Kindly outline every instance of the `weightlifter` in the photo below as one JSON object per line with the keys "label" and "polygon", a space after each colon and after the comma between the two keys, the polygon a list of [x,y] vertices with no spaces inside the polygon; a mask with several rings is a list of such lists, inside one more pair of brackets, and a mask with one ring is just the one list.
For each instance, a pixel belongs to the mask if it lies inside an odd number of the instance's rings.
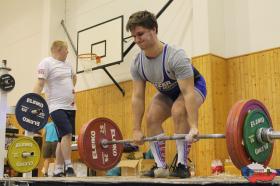
{"label": "weightlifter", "polygon": [[75,117],[76,109],[74,95],[75,94],[74,87],[76,83],[76,76],[73,71],[71,65],[66,61],[68,50],[67,43],[63,41],[53,41],[51,48],[51,56],[43,59],[38,66],[38,79],[36,84],[34,88],[34,92],[38,94],[42,93],[43,88],[45,88],[46,99],[49,107],[51,117],[56,126],[57,131],[59,138],[56,150],[56,157],[54,175],[52,176],[59,177],[64,176],[64,166],[65,168],[65,176],[75,176],[71,160],[71,152],[72,136],[75,132]]}
{"label": "weightlifter", "polygon": [[[162,124],[167,118],[171,116],[173,120],[175,132],[174,136],[190,134],[190,140],[176,140],[176,144],[178,155],[178,159],[175,170],[170,175],[175,177],[186,178],[190,177],[190,173],[187,164],[188,155],[191,147],[191,143],[196,141],[195,137],[199,134],[198,127],[198,111],[205,99],[206,95],[206,84],[204,79],[200,73],[192,66],[190,57],[189,59],[184,50],[176,48],[160,41],[157,36],[158,30],[158,26],[156,18],[153,14],[147,11],[139,11],[130,16],[126,26],[126,30],[131,32],[135,42],[141,50],[137,55],[131,66],[131,73],[133,80],[133,92],[132,99],[133,121],[134,125],[133,132],[133,139],[139,144],[143,144],[144,135],[141,129],[141,125],[145,108],[145,89],[147,81],[151,83],[157,88],[157,92],[154,96],[147,112],[147,133],[148,137],[159,137],[164,135]],[[144,175],[152,177],[165,177],[169,176],[168,168],[165,159],[165,141],[157,141],[155,142],[150,142],[150,148],[155,159],[156,165],[148,172]]]}

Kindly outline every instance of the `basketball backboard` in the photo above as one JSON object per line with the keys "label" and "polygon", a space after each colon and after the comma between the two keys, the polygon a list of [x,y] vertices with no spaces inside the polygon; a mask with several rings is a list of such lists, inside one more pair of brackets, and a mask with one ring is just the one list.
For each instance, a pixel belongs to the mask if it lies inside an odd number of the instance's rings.
{"label": "basketball backboard", "polygon": [[[90,71],[117,64],[121,63],[123,60],[123,15],[118,17],[114,18],[78,31],[77,36],[77,59],[76,72],[81,73],[86,71]],[[96,55],[101,60],[97,63],[96,60],[91,57]],[[90,58],[86,58],[83,56],[90,56]]]}

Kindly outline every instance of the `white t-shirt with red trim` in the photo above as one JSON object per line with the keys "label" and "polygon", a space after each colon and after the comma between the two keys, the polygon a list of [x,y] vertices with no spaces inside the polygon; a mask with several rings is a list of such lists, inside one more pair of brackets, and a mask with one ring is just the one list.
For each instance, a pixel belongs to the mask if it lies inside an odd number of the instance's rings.
{"label": "white t-shirt with red trim", "polygon": [[46,96],[46,100],[48,104],[50,113],[54,111],[59,109],[70,110],[76,110],[76,108],[74,98],[75,90],[74,92],[74,87],[72,79],[74,74],[73,70],[71,66],[67,61],[63,62],[55,59],[52,57],[48,57],[46,58],[45,58],[39,63],[38,68],[38,78],[42,78],[46,80],[44,88]]}

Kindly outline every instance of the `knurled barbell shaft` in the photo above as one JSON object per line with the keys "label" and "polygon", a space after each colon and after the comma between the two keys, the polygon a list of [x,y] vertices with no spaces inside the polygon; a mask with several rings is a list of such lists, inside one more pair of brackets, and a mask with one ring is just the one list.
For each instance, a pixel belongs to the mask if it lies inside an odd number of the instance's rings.
{"label": "knurled barbell shaft", "polygon": [[[186,139],[186,135],[181,135],[183,136],[172,136],[154,137],[148,137],[143,139],[144,142],[151,141],[158,141],[175,140]],[[225,138],[225,135],[223,134],[202,134],[195,137],[198,139],[209,139],[213,138],[214,139],[221,138]],[[119,140],[111,141],[103,140],[102,142],[101,140],[101,145],[105,146],[108,145],[115,144],[132,143],[135,141],[133,140]]]}

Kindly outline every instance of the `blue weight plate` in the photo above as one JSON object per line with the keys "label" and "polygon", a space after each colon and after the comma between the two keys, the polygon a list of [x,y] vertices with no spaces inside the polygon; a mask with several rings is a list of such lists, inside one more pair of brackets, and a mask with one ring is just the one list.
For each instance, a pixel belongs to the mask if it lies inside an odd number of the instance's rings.
{"label": "blue weight plate", "polygon": [[17,103],[15,111],[16,117],[17,120],[21,127],[28,131],[33,132],[37,131],[41,129],[45,126],[48,121],[49,115],[49,111],[47,103],[44,98],[37,94],[33,93],[28,93],[21,97],[19,101]]}

